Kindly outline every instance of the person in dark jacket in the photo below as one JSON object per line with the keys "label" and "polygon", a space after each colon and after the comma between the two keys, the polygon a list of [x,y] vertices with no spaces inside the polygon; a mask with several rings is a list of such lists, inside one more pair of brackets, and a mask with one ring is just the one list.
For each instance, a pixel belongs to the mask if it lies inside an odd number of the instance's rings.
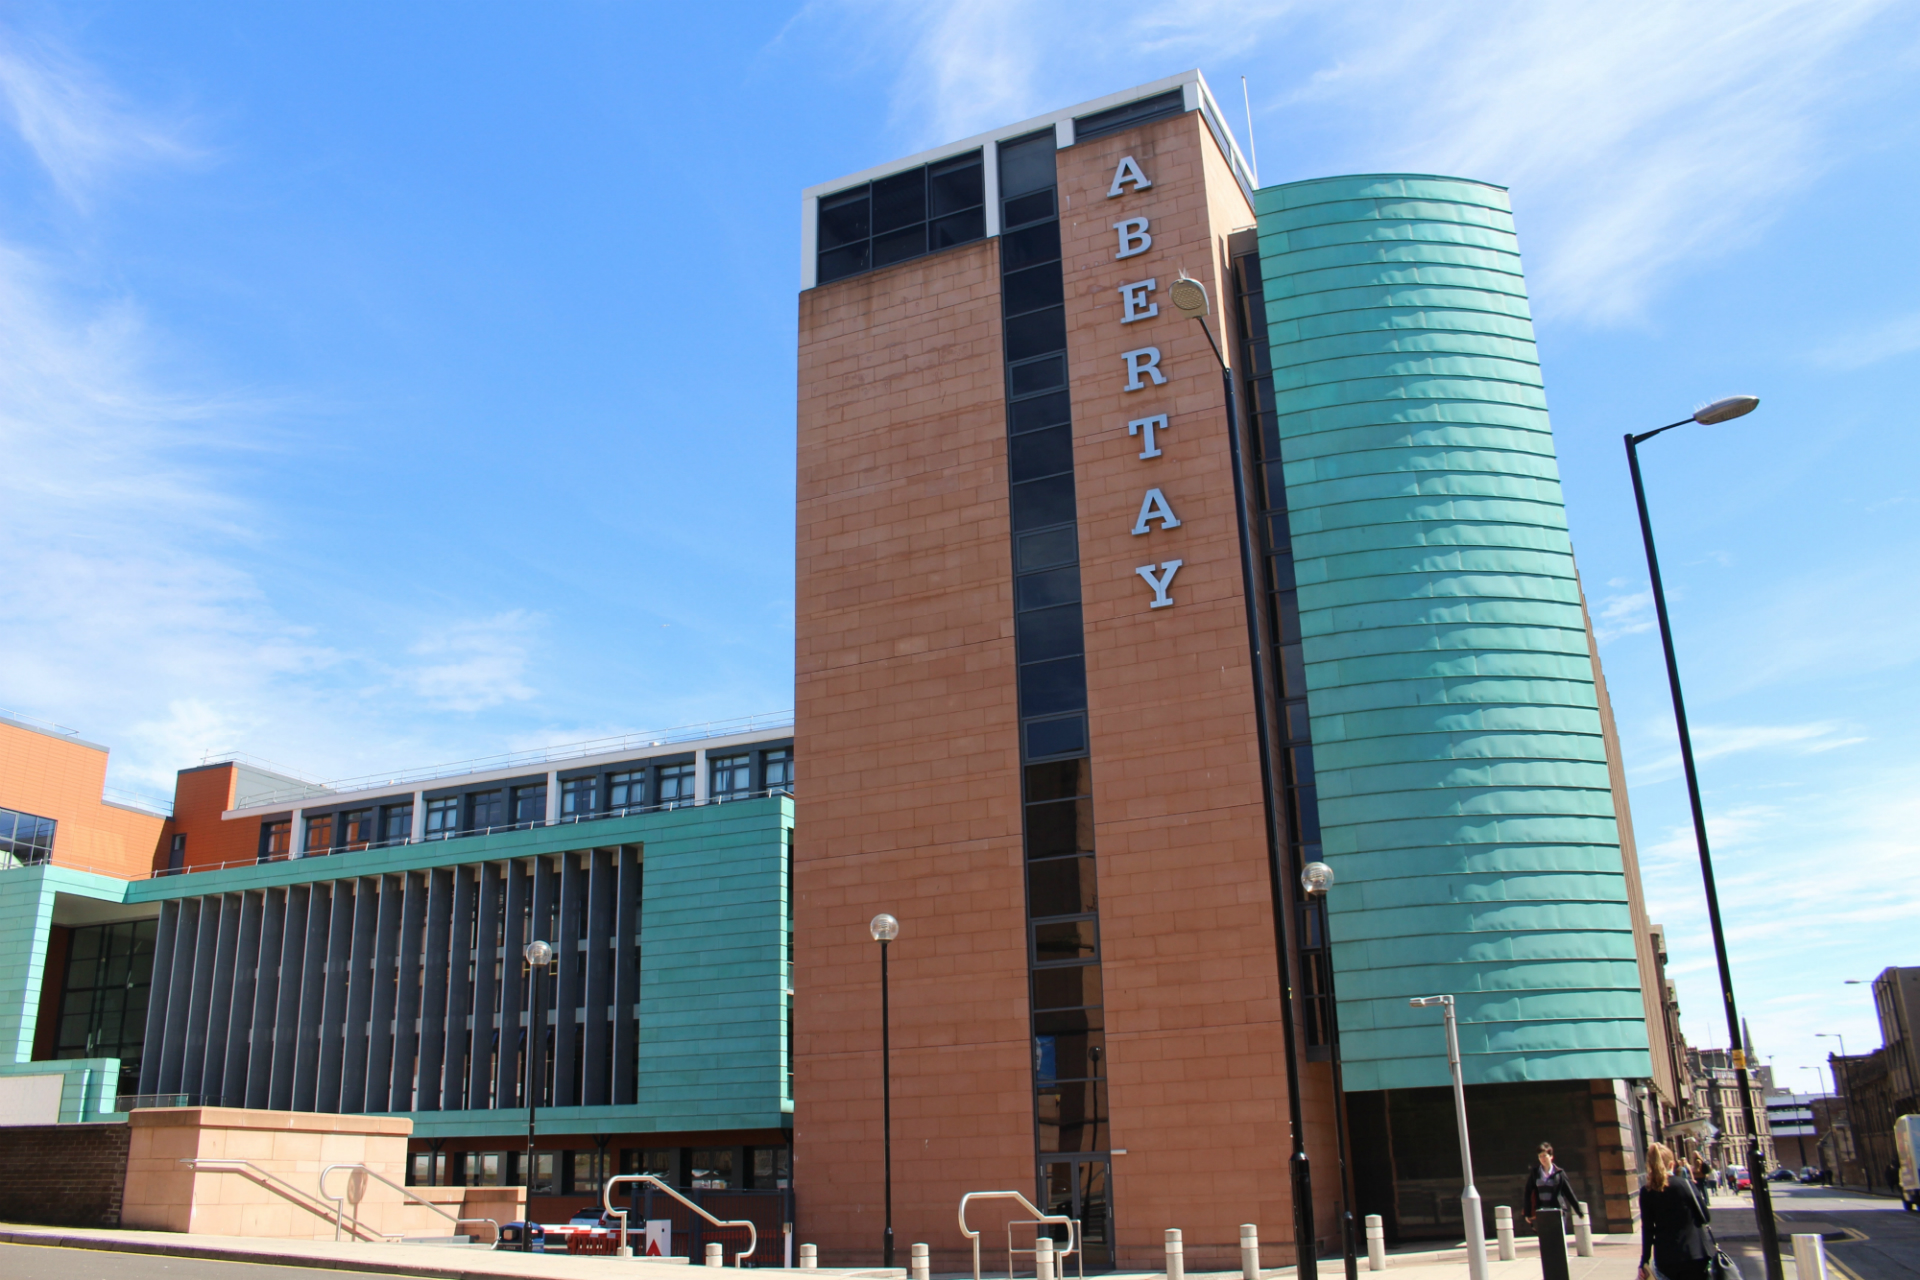
{"label": "person in dark jacket", "polygon": [[1566,1173],[1554,1163],[1552,1144],[1541,1143],[1537,1155],[1537,1167],[1528,1170],[1524,1199],[1524,1218],[1537,1232],[1544,1280],[1569,1280],[1566,1247],[1566,1213],[1577,1212],[1577,1199]]}
{"label": "person in dark jacket", "polygon": [[1704,1228],[1711,1214],[1690,1180],[1677,1174],[1674,1154],[1662,1144],[1654,1143],[1648,1149],[1648,1179],[1639,1193],[1642,1238],[1638,1280],[1708,1280],[1710,1252]]}

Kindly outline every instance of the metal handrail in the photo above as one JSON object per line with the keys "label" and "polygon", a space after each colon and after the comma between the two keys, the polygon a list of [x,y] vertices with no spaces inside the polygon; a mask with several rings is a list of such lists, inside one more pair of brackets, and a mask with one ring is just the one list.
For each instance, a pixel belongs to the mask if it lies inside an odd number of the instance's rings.
{"label": "metal handrail", "polygon": [[[499,1236],[499,1223],[491,1218],[459,1218],[414,1193],[409,1189],[393,1182],[364,1164],[355,1162],[344,1162],[327,1165],[319,1174],[318,1183],[322,1197],[334,1201],[337,1207],[335,1241],[339,1241],[339,1231],[344,1211],[345,1197],[328,1195],[326,1188],[326,1178],[337,1169],[357,1170],[388,1187],[401,1193],[406,1200],[428,1208],[457,1227],[464,1224],[485,1222],[493,1226],[496,1242]],[[389,1233],[375,1232],[386,1239],[398,1239],[404,1237]],[[357,1201],[354,1216],[354,1229],[358,1232]]]}
{"label": "metal handrail", "polygon": [[747,1249],[735,1254],[735,1267],[739,1266],[757,1250],[757,1227],[750,1220],[723,1220],[719,1219],[654,1175],[636,1174],[621,1174],[608,1179],[603,1187],[603,1211],[620,1219],[619,1249],[628,1249],[628,1209],[614,1209],[611,1198],[614,1187],[620,1183],[649,1184],[662,1191],[713,1225],[725,1228],[745,1227],[749,1232],[749,1244]]}
{"label": "metal handrail", "polygon": [[[230,1158],[204,1158],[188,1157],[180,1158],[178,1162],[197,1172],[204,1167],[212,1171],[234,1172],[250,1174],[278,1187],[295,1197],[308,1201],[318,1199],[297,1186],[247,1160]],[[339,1239],[342,1210],[335,1207],[335,1241]],[[366,1234],[358,1225],[357,1218],[352,1229],[356,1234]],[[321,1205],[319,1210],[324,1211],[326,1206]]]}
{"label": "metal handrail", "polygon": [[[970,1240],[972,1247],[974,1280],[981,1280],[979,1232],[969,1228],[966,1219],[967,1206],[973,1200],[1012,1199],[1026,1210],[1036,1224],[1045,1223],[1065,1224],[1069,1229],[1068,1247],[1055,1256],[1062,1261],[1069,1256],[1076,1256],[1078,1275],[1084,1280],[1084,1259],[1081,1247],[1081,1223],[1067,1215],[1044,1214],[1022,1194],[1016,1191],[967,1192],[961,1199],[958,1210],[960,1232]],[[1015,1251],[1012,1242],[1012,1230],[1016,1218],[1007,1221],[1008,1243],[1009,1280],[1013,1277],[1012,1256]]]}

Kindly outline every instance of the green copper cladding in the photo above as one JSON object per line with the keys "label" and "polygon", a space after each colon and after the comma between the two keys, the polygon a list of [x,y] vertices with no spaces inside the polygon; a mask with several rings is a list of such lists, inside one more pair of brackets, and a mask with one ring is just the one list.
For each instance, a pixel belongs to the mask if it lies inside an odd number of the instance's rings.
{"label": "green copper cladding", "polygon": [[1409,996],[1455,993],[1468,1083],[1647,1076],[1651,1070],[1632,930],[1589,652],[1518,248],[1505,190],[1477,182],[1419,175],[1370,175],[1285,184],[1257,192],[1258,234],[1273,367],[1275,412],[1295,556],[1324,858],[1339,876],[1329,900],[1346,1086],[1352,1090],[1445,1085],[1449,1079],[1438,1016],[1407,1007]]}

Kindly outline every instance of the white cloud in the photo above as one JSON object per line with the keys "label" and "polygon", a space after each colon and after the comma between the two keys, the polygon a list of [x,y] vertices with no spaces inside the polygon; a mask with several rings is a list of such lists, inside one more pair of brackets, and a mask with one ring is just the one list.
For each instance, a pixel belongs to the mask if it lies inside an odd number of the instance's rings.
{"label": "white cloud", "polygon": [[[1802,724],[1737,726],[1702,725],[1690,727],[1696,764],[1738,754],[1753,752],[1784,752],[1796,755],[1810,755],[1858,744],[1867,740],[1861,736],[1848,734],[1840,722],[1825,721]],[[1676,743],[1671,753],[1630,769],[1635,782],[1653,782],[1678,775],[1683,767]]]}
{"label": "white cloud", "polygon": [[62,193],[72,203],[85,207],[89,195],[111,177],[132,167],[154,164],[177,164],[199,158],[203,152],[187,140],[178,122],[164,122],[128,105],[94,71],[53,44],[28,38],[18,31],[0,28],[0,97],[15,129]]}
{"label": "white cloud", "polygon": [[409,652],[428,661],[400,672],[398,678],[428,704],[446,710],[473,711],[531,698],[535,691],[523,682],[528,656],[528,636],[538,625],[538,617],[516,609],[484,620],[451,622],[414,644]]}
{"label": "white cloud", "polygon": [[1835,339],[1817,349],[1813,357],[1816,364],[1840,370],[1855,370],[1920,350],[1920,311],[1915,311]]}
{"label": "white cloud", "polygon": [[1625,636],[1641,633],[1654,629],[1658,623],[1651,588],[1639,591],[1610,595],[1602,599],[1593,615],[1593,625],[1596,639],[1603,643]]}
{"label": "white cloud", "polygon": [[[1332,172],[1415,171],[1474,176],[1513,187],[1537,310],[1608,322],[1627,320],[1681,268],[1752,240],[1780,206],[1849,149],[1878,141],[1836,127],[1837,108],[1902,84],[1917,42],[1913,11],[1886,0],[1782,0],[1676,5],[1649,0],[1593,6],[1466,2],[1355,6],[1324,3],[1070,4],[993,0],[961,7],[851,2],[837,7],[876,65],[887,55],[896,70],[892,102],[903,131],[919,146],[954,138],[1193,65],[1231,59],[1251,74],[1270,183]],[[1294,79],[1276,89],[1276,64]]]}

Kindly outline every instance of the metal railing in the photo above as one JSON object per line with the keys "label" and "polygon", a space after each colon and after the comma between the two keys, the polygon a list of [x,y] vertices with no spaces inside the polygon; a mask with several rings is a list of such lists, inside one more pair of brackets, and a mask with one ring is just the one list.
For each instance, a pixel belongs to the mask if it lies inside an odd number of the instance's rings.
{"label": "metal railing", "polygon": [[[1062,1262],[1070,1255],[1075,1257],[1078,1274],[1084,1280],[1084,1260],[1081,1248],[1081,1227],[1079,1222],[1068,1215],[1044,1214],[1022,1194],[1016,1191],[967,1192],[959,1202],[958,1217],[960,1231],[971,1241],[974,1280],[981,1280],[980,1233],[968,1227],[966,1215],[969,1203],[975,1200],[1010,1199],[1026,1210],[1033,1224],[1059,1224],[1068,1226],[1069,1237],[1066,1248],[1056,1253],[1057,1261]],[[1007,1219],[1008,1278],[1013,1278],[1013,1255],[1017,1252],[1037,1252],[1037,1245],[1035,1250],[1016,1250],[1013,1243],[1013,1227],[1025,1219]]]}
{"label": "metal railing", "polygon": [[[321,1197],[334,1201],[336,1206],[335,1241],[339,1240],[342,1223],[345,1216],[345,1191],[338,1197],[327,1192],[327,1177],[337,1170],[346,1169],[364,1175],[401,1194],[404,1198],[403,1203],[409,1202],[425,1206],[457,1228],[452,1234],[456,1237],[461,1235],[457,1227],[468,1224],[486,1223],[493,1227],[495,1243],[499,1240],[500,1229],[497,1221],[490,1218],[459,1218],[435,1204],[420,1197],[409,1189],[393,1182],[362,1163],[345,1162],[330,1164],[321,1170],[318,1180]],[[405,1239],[405,1235],[379,1232],[371,1233],[387,1240]],[[359,1232],[358,1213],[359,1200],[355,1200],[352,1230]],[[352,1190],[351,1177],[347,1189]]]}
{"label": "metal railing", "polygon": [[795,794],[792,783],[778,786],[710,795],[702,802],[691,798],[670,800],[654,804],[622,806],[585,814],[567,815],[550,821],[543,819],[429,834],[416,842],[411,836],[372,842],[360,842],[294,854],[287,852],[258,857],[175,868],[159,868],[150,872],[148,878],[154,879],[247,866],[299,861],[370,849],[395,848],[550,827],[558,827],[688,808]]}
{"label": "metal railing", "polygon": [[735,1254],[735,1266],[739,1268],[757,1249],[757,1227],[751,1220],[721,1220],[656,1176],[643,1174],[620,1174],[608,1179],[603,1185],[603,1212],[620,1218],[619,1247],[624,1257],[630,1248],[628,1244],[628,1209],[614,1209],[612,1202],[613,1189],[620,1184],[646,1184],[666,1194],[714,1226],[725,1228],[746,1228],[749,1234],[748,1248]]}
{"label": "metal railing", "polygon": [[[335,1240],[339,1239],[341,1215],[339,1210],[331,1210],[316,1197],[289,1182],[249,1161],[242,1159],[188,1158],[180,1158],[179,1163],[197,1172],[203,1169],[214,1172],[233,1172],[253,1177],[292,1199],[303,1208],[320,1216],[332,1211],[335,1216]],[[364,1235],[356,1221],[355,1232]]]}

